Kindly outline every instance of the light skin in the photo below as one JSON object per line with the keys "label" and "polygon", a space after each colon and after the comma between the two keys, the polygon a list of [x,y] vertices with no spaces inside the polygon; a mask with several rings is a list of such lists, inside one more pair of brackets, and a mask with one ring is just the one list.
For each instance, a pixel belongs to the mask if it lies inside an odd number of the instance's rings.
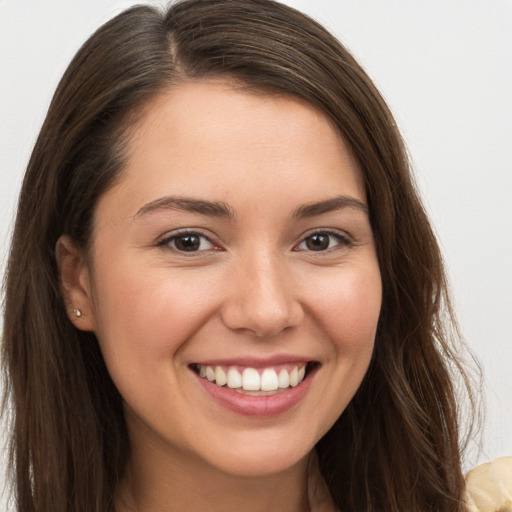
{"label": "light skin", "polygon": [[[120,489],[118,509],[147,512],[243,510],[247,512],[308,510],[306,487],[308,458],[315,444],[340,416],[359,386],[370,362],[381,303],[381,281],[361,173],[357,163],[324,115],[302,101],[288,97],[250,94],[220,80],[185,84],[156,97],[147,106],[130,141],[128,161],[121,180],[100,198],[95,214],[91,250],[85,256],[67,236],[60,238],[57,249],[63,291],[69,304],[82,310],[81,318],[69,314],[78,329],[95,331],[108,369],[125,402],[125,413],[132,450],[125,479]],[[197,363],[230,359],[259,361],[277,357],[314,362],[315,371],[306,376],[303,397],[283,412],[266,416],[240,414],[211,397],[192,368]]]}

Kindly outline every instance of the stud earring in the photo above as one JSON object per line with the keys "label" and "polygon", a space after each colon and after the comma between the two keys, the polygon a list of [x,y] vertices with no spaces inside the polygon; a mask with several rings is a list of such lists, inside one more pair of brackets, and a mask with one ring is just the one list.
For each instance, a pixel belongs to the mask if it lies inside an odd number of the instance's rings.
{"label": "stud earring", "polygon": [[73,314],[78,318],[80,318],[82,316],[82,312],[81,309],[77,308],[73,308],[72,311]]}

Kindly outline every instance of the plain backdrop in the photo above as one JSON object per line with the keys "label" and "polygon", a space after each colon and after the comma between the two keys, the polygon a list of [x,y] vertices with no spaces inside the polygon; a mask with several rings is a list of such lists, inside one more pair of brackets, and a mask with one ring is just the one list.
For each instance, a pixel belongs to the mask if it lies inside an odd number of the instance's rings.
{"label": "plain backdrop", "polygon": [[[512,455],[512,336],[510,326],[512,309],[512,0],[386,0],[286,0],[288,4],[308,13],[333,31],[359,60],[374,80],[391,107],[408,146],[417,181],[439,237],[448,268],[455,305],[463,332],[484,370],[485,386],[480,392],[487,402],[486,424],[480,451],[466,461],[466,467],[502,455]],[[101,24],[134,2],[126,0],[0,0],[0,271],[4,270],[18,192],[24,169],[53,92],[66,66],[83,41]],[[165,4],[148,0],[137,3]]]}

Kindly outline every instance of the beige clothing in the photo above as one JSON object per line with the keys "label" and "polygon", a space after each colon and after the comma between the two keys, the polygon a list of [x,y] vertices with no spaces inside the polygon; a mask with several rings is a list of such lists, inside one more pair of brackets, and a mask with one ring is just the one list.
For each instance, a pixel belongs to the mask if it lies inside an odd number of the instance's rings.
{"label": "beige clothing", "polygon": [[466,475],[468,512],[512,512],[512,457],[503,457],[490,462],[478,466]]}

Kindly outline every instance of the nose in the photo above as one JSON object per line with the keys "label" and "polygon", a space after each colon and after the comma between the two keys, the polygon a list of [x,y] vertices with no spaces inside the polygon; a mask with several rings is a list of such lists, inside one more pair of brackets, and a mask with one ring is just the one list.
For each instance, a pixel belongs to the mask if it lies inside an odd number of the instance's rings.
{"label": "nose", "polygon": [[299,326],[303,320],[304,312],[288,269],[285,262],[276,257],[264,254],[253,255],[244,262],[238,263],[229,278],[227,299],[223,303],[221,314],[223,322],[229,329],[248,332],[259,337],[269,337],[274,336],[287,329]]}

